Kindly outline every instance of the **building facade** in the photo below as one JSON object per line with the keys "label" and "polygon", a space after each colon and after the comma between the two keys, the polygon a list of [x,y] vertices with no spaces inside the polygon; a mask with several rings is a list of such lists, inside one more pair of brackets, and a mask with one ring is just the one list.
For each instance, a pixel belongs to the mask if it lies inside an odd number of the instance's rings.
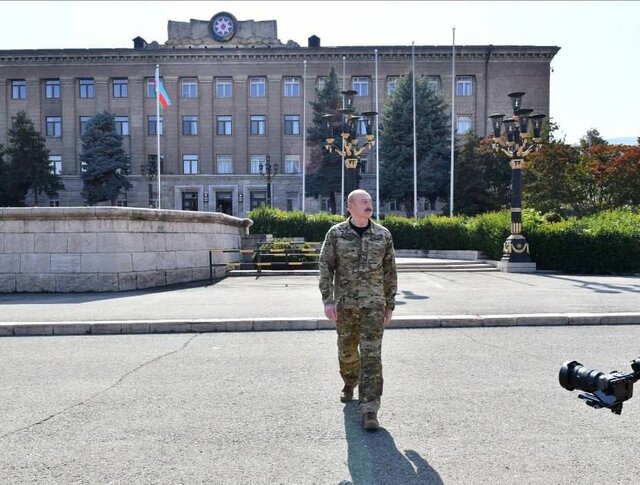
{"label": "building facade", "polygon": [[[17,112],[23,109],[46,139],[53,170],[60,175],[65,188],[56,199],[46,201],[48,205],[83,206],[80,153],[82,131],[93,114],[107,110],[115,115],[117,129],[123,136],[124,149],[130,154],[132,187],[117,203],[134,207],[148,207],[158,196],[158,181],[146,178],[146,167],[157,163],[157,131],[160,127],[161,179],[161,206],[165,209],[219,211],[240,217],[267,200],[267,185],[271,187],[273,205],[286,210],[302,209],[303,166],[307,166],[313,147],[305,146],[305,127],[311,124],[313,114],[309,105],[333,66],[345,88],[357,91],[355,109],[361,112],[381,109],[401,76],[410,72],[415,58],[416,75],[425,75],[449,102],[455,96],[455,124],[458,135],[470,130],[483,137],[489,130],[488,115],[494,112],[511,112],[507,92],[526,91],[526,105],[539,112],[549,113],[550,63],[560,48],[551,46],[455,46],[455,81],[452,77],[452,46],[413,46],[404,46],[322,47],[317,36],[311,36],[306,47],[291,41],[283,44],[277,37],[275,21],[238,21],[230,13],[220,12],[207,21],[168,22],[168,40],[162,45],[135,37],[132,48],[112,49],[86,49],[0,50],[0,144],[6,145],[10,125]],[[156,101],[153,81],[156,65],[172,104],[161,112],[159,125],[156,118]],[[375,196],[375,151],[362,166],[361,186]],[[308,213],[326,210],[326,200],[308,193],[303,205]],[[280,168],[269,184],[259,169],[268,159]],[[400,209],[393,201],[379,201],[382,213]],[[422,205],[420,213],[433,209]]]}

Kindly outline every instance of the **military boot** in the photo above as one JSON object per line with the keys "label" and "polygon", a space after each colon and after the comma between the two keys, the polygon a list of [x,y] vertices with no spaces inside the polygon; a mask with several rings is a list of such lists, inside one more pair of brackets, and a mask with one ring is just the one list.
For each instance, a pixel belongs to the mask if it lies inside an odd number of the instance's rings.
{"label": "military boot", "polygon": [[365,412],[363,416],[363,425],[364,429],[369,430],[375,430],[379,429],[379,423],[377,417],[377,412]]}
{"label": "military boot", "polygon": [[352,400],[353,399],[354,387],[345,384],[341,392],[340,397],[340,402],[345,403]]}

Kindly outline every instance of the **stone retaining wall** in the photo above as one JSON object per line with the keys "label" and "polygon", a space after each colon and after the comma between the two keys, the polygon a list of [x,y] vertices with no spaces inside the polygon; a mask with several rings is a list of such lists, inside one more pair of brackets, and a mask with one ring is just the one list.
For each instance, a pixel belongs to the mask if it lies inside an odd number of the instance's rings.
{"label": "stone retaining wall", "polygon": [[[0,292],[97,292],[133,290],[209,279],[209,249],[240,249],[242,237],[247,234],[252,221],[217,213],[212,213],[113,207],[72,207],[68,208],[0,208]],[[232,253],[215,255],[215,262],[225,262],[237,256]],[[216,267],[216,276],[222,276],[225,267]]]}

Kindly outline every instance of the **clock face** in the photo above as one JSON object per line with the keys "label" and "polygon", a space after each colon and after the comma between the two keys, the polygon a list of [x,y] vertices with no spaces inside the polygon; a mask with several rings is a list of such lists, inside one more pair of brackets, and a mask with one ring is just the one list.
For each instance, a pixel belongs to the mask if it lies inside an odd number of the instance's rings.
{"label": "clock face", "polygon": [[236,32],[237,22],[234,16],[227,12],[220,12],[213,17],[210,22],[210,28],[213,38],[218,41],[223,42],[231,40]]}

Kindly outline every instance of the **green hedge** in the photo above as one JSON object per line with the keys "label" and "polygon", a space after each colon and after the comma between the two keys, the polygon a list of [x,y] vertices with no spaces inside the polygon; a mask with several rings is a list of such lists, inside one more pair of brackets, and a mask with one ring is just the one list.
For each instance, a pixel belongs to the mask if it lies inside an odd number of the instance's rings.
{"label": "green hedge", "polygon": [[[574,218],[550,223],[538,212],[524,209],[523,214],[523,232],[529,243],[532,258],[539,268],[575,273],[596,274],[620,274],[640,272],[640,211],[624,210],[605,212],[580,219]],[[396,249],[454,250],[476,250],[484,252],[490,260],[501,259],[503,243],[510,233],[510,212],[505,210],[468,217],[427,216],[417,219],[388,215],[381,223],[392,232]],[[255,221],[250,232],[271,234],[275,237],[304,237],[306,241],[321,242],[330,226],[343,220],[342,216],[323,214],[304,214],[300,212],[288,212],[262,207],[249,213],[248,217]]]}

